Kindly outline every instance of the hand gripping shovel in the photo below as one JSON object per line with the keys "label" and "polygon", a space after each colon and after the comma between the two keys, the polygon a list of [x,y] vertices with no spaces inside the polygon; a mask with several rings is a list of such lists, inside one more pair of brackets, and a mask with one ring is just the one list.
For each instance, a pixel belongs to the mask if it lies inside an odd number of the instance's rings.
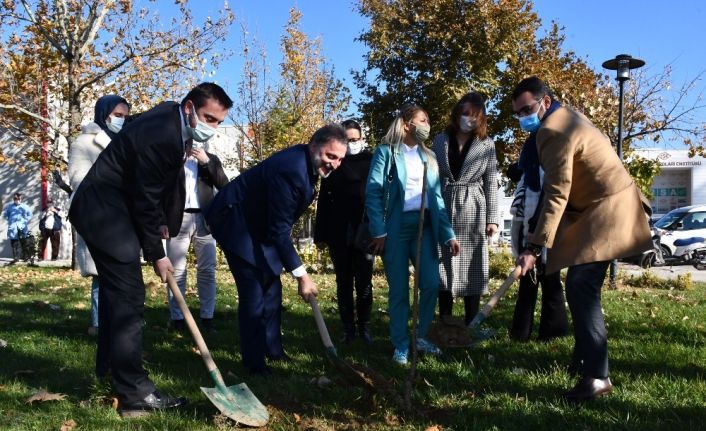
{"label": "hand gripping shovel", "polygon": [[514,282],[516,280],[520,277],[521,271],[521,266],[516,266],[496,292],[492,296],[481,311],[477,313],[477,314],[467,327],[473,332],[475,338],[481,338],[479,328],[497,304],[500,298],[504,295]]}
{"label": "hand gripping shovel", "polygon": [[215,389],[202,387],[201,389],[213,404],[226,416],[241,424],[256,427],[261,427],[266,425],[269,419],[269,415],[265,406],[255,396],[245,383],[226,387],[223,379],[184,300],[171,273],[167,273],[168,286],[180,309],[185,318],[188,327],[197,345],[204,363],[216,385]]}

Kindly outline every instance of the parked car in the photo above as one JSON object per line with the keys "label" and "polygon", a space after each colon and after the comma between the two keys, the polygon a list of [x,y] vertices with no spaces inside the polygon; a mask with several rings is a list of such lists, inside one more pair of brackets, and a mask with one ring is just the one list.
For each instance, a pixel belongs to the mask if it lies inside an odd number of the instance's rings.
{"label": "parked car", "polygon": [[668,257],[672,255],[677,247],[673,243],[678,239],[697,237],[702,237],[706,238],[706,205],[694,205],[675,209],[666,214],[654,223],[653,229],[661,236],[661,244],[664,256]]}

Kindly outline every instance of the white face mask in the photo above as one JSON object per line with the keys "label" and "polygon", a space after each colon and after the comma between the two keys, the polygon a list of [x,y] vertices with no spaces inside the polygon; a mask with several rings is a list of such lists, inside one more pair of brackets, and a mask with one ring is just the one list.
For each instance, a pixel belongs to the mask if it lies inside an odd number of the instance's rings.
{"label": "white face mask", "polygon": [[348,149],[347,153],[350,155],[355,155],[360,153],[365,147],[365,143],[361,141],[356,141],[358,142],[349,142],[348,145]]}
{"label": "white face mask", "polygon": [[476,119],[472,117],[468,116],[461,116],[459,122],[460,130],[465,133],[468,133],[475,129],[476,123]]}
{"label": "white face mask", "polygon": [[216,132],[216,130],[200,120],[196,114],[195,105],[192,104],[192,112],[189,116],[193,116],[196,121],[196,127],[191,127],[189,122],[187,118],[186,128],[189,135],[194,141],[201,142],[205,142],[209,140]]}
{"label": "white face mask", "polygon": [[110,118],[110,122],[106,124],[108,129],[114,133],[118,133],[122,128],[124,124],[125,118],[123,117],[118,117],[111,115],[108,117]]}

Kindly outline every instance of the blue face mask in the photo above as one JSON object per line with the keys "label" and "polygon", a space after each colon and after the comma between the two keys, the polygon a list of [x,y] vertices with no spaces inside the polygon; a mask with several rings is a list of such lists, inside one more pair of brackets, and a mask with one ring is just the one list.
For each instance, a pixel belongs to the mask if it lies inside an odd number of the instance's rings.
{"label": "blue face mask", "polygon": [[518,119],[519,121],[520,128],[524,131],[532,133],[538,130],[541,124],[539,117],[537,113],[533,113],[526,116],[521,117]]}

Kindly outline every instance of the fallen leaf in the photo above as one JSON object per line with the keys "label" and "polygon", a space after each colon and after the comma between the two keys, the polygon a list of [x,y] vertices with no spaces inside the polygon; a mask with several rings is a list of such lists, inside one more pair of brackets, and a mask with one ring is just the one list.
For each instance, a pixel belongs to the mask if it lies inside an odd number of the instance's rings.
{"label": "fallen leaf", "polygon": [[6,340],[0,339],[0,348],[6,348],[8,344]]}
{"label": "fallen leaf", "polygon": [[295,423],[299,423],[301,422],[301,418],[299,414],[293,413],[294,419],[295,419]]}
{"label": "fallen leaf", "polygon": [[77,424],[74,420],[71,419],[66,421],[61,425],[60,431],[71,431]]}
{"label": "fallen leaf", "polygon": [[201,354],[200,350],[196,347],[194,347],[196,346],[192,347],[192,349],[191,349],[194,354],[195,352],[195,354],[200,356]]}
{"label": "fallen leaf", "polygon": [[443,431],[443,427],[439,425],[433,425],[426,428],[425,431]]}
{"label": "fallen leaf", "polygon": [[425,378],[423,380],[425,384],[429,387],[433,387],[435,386],[431,383]]}
{"label": "fallen leaf", "polygon": [[50,393],[43,389],[41,389],[26,400],[26,403],[31,404],[36,401],[60,401],[66,398],[66,394],[54,393]]}

